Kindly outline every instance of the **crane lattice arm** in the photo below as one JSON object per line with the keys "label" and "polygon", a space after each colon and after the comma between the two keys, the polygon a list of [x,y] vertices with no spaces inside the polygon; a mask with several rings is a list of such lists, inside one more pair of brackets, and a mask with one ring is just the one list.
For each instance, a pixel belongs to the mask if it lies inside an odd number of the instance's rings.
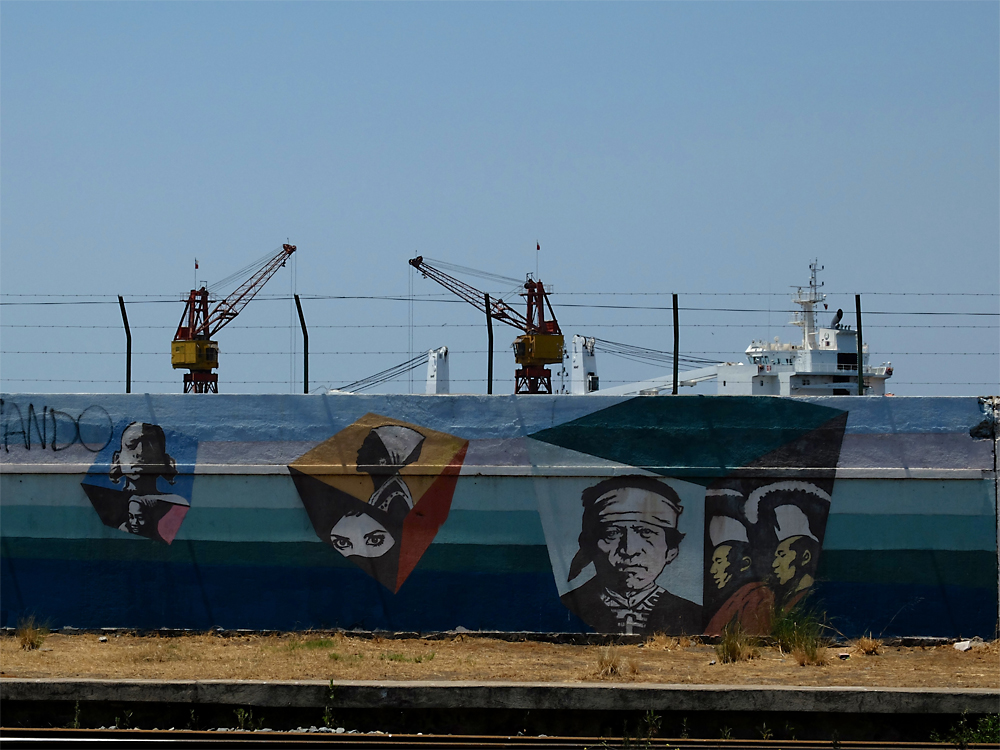
{"label": "crane lattice arm", "polygon": [[205,340],[210,339],[241,312],[279,268],[283,267],[287,259],[296,249],[295,245],[284,244],[280,250],[261,264],[237,289],[223,299],[218,301],[209,312],[208,292],[204,287],[200,290],[192,290],[175,336],[175,340]]}
{"label": "crane lattice arm", "polygon": [[[409,264],[421,272],[424,276],[432,279],[481,311],[484,305],[484,292],[427,264],[421,255],[410,260]],[[548,321],[547,330],[543,319],[542,325],[520,313],[499,299],[491,299],[489,315],[494,319],[505,323],[527,334],[540,333],[560,333],[553,313],[552,321]],[[533,298],[536,288],[544,296],[540,283],[528,280],[525,285]]]}

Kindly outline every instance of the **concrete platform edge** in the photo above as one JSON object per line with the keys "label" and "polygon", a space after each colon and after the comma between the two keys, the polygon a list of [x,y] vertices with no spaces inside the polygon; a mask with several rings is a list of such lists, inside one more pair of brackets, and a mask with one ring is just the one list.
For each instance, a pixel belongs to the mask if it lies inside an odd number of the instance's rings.
{"label": "concrete platform edge", "polygon": [[665,711],[799,712],[877,714],[961,714],[964,710],[974,714],[995,713],[1000,702],[1000,688],[897,688],[634,684],[592,684],[469,682],[314,681],[146,680],[46,679],[4,678],[0,683],[0,701],[86,701],[136,703],[181,703],[294,708],[469,709],[624,711],[646,710]]}

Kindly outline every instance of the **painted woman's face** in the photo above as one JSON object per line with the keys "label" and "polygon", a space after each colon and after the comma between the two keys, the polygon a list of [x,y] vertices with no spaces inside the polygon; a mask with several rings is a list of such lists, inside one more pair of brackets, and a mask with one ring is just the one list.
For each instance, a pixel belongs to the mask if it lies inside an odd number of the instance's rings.
{"label": "painted woman's face", "polygon": [[333,547],[345,557],[358,556],[369,558],[381,557],[395,545],[395,539],[378,521],[363,512],[343,516],[333,528],[330,536]]}

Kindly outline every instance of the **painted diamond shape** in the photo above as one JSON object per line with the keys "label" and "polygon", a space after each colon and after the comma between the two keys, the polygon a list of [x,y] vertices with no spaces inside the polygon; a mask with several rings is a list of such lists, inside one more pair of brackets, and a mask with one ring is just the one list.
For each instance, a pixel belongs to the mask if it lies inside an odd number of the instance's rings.
{"label": "painted diamond shape", "polygon": [[291,476],[318,538],[395,593],[413,570],[448,516],[457,479],[468,448],[468,441],[449,434],[369,413],[288,465]]}
{"label": "painted diamond shape", "polygon": [[193,479],[190,468],[195,462],[197,443],[194,439],[150,423],[133,422],[117,425],[112,440],[100,451],[82,483],[82,487],[104,525],[134,535],[169,544],[174,540],[190,507]]}

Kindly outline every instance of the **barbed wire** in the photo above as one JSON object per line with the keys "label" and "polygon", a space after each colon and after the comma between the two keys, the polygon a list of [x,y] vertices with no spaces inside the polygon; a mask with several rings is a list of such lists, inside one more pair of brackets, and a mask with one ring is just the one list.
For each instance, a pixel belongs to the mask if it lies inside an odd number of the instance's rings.
{"label": "barbed wire", "polygon": [[[119,351],[78,351],[2,350],[0,354],[7,355],[75,355],[120,356],[125,352]],[[878,356],[977,356],[1000,357],[1000,352],[946,352],[942,351],[906,352],[880,352]],[[362,355],[403,355],[410,354],[409,350],[359,351],[318,351],[312,350],[309,356]],[[302,351],[234,351],[224,350],[220,353],[226,356],[280,356],[301,355]],[[731,351],[685,351],[684,355],[694,355],[713,354],[731,356],[742,353]],[[488,349],[476,350],[454,349],[449,347],[449,355],[487,354]],[[164,351],[153,352],[133,352],[132,356],[164,356],[170,352]],[[508,346],[503,346],[494,350],[495,354],[507,350]],[[603,349],[597,349],[598,353],[602,353]]]}
{"label": "barbed wire", "polygon": [[[863,315],[952,316],[1000,317],[1000,311],[912,311],[866,310]],[[678,306],[678,312],[718,312],[793,315],[802,311],[789,308],[750,308]],[[370,300],[454,304],[467,304],[464,300],[454,299],[412,299],[408,297],[380,296],[304,297],[300,295],[302,299]],[[561,302],[559,308],[626,310],[659,311],[672,311],[674,306],[590,304]],[[119,305],[117,299],[113,301],[32,302],[0,302],[0,306],[55,306],[78,305]],[[178,300],[146,300],[135,302],[129,304],[153,304],[174,303]],[[284,300],[289,301],[291,297],[270,298],[270,301]]]}
{"label": "barbed wire", "polygon": [[[5,382],[76,383],[96,383],[123,384],[125,379],[79,379],[3,378]],[[893,385],[960,385],[973,386],[984,385],[996,387],[996,383],[992,381],[971,382],[967,381],[897,381],[893,380],[886,383]],[[261,385],[268,384],[289,385],[289,380],[225,380],[224,383],[246,385]],[[133,384],[179,384],[179,380],[133,380]],[[475,378],[463,379],[449,378],[450,382],[477,383],[486,383],[486,378]],[[610,380],[602,378],[603,383],[624,384],[635,382],[631,380]],[[513,378],[500,378],[494,377],[494,383],[513,383]]]}
{"label": "barbed wire", "polygon": [[[436,324],[381,324],[309,324],[308,329],[395,329],[420,328],[482,328],[484,324],[444,323]],[[865,323],[865,329],[997,329],[1000,325],[959,325],[873,324]],[[21,329],[109,329],[122,330],[122,325],[20,324],[1,323],[0,328]],[[622,328],[672,328],[672,323],[574,323],[573,327],[577,329]],[[764,324],[681,323],[679,328],[745,328],[760,329]],[[298,330],[299,326],[290,324],[278,325],[250,325],[232,324],[226,330],[261,330],[265,329]],[[131,325],[130,329],[163,330],[175,329],[174,325]],[[772,324],[772,328],[781,327]]]}

